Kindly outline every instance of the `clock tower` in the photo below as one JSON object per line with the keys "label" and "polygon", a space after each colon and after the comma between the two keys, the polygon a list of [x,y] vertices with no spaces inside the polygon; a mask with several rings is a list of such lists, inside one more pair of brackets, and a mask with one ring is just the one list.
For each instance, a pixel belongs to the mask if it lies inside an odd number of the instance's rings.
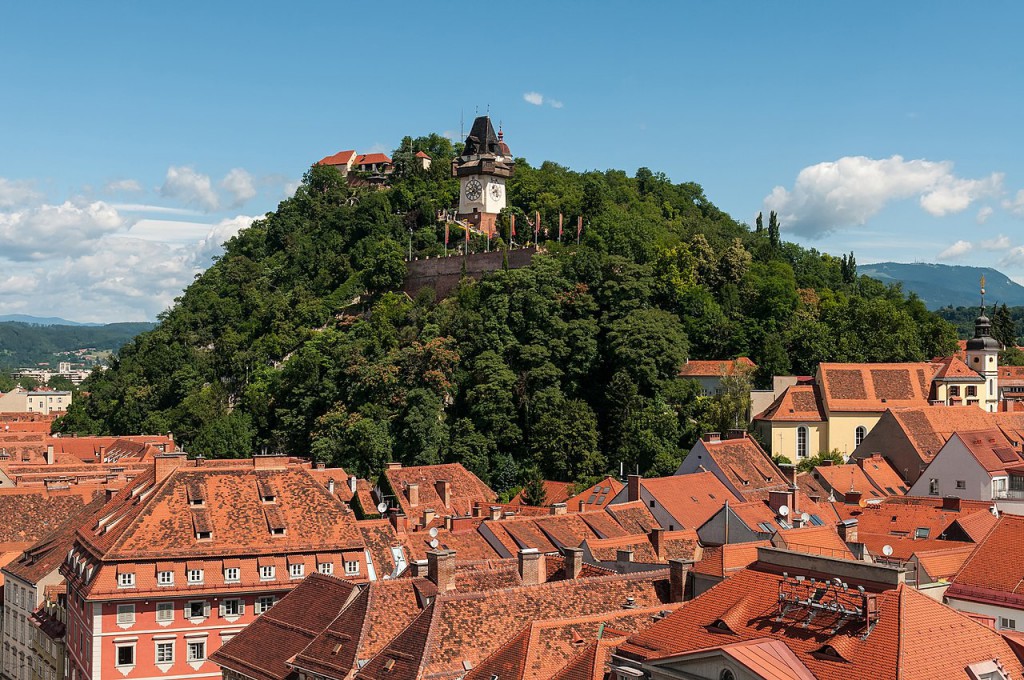
{"label": "clock tower", "polygon": [[489,117],[483,116],[475,119],[471,130],[466,139],[462,156],[452,162],[452,175],[460,179],[460,193],[458,219],[489,235],[495,234],[498,214],[506,207],[506,180],[513,174],[514,164],[508,147],[504,142],[502,133],[495,134]]}

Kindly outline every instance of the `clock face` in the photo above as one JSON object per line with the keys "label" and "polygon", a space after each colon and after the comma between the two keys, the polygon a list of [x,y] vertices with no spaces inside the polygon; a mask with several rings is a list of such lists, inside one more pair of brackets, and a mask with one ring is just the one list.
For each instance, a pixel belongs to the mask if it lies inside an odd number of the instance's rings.
{"label": "clock face", "polygon": [[482,185],[477,179],[470,179],[465,186],[465,190],[466,198],[471,201],[477,201],[480,197],[482,193]]}
{"label": "clock face", "polygon": [[490,184],[490,193],[494,200],[500,200],[502,193],[502,185],[496,183]]}

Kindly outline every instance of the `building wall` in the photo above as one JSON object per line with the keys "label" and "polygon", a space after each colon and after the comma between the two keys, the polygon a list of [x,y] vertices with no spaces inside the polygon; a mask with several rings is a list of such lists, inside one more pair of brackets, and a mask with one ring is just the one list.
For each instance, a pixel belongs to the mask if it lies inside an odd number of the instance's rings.
{"label": "building wall", "polygon": [[946,604],[960,611],[981,614],[995,618],[996,629],[1002,629],[1001,618],[1015,621],[1015,630],[1024,630],[1024,610],[969,601],[946,597]]}
{"label": "building wall", "polygon": [[823,450],[827,450],[829,430],[830,426],[828,422],[772,422],[769,427],[771,455],[784,455],[794,463],[798,461],[797,450],[797,431],[800,426],[806,426],[808,430],[808,457],[813,457]]}
{"label": "building wall", "polygon": [[[505,266],[505,250],[497,250],[487,253],[474,253],[467,256],[454,254],[448,257],[425,258],[407,262],[407,273],[402,290],[413,298],[422,288],[429,287],[434,288],[437,299],[445,298],[458,284],[462,277],[464,266],[466,275],[479,280],[484,274],[500,270]],[[528,266],[537,251],[536,247],[508,250],[508,265],[510,269]]]}
{"label": "building wall", "polygon": [[[3,637],[1,654],[7,655],[7,649],[18,658],[16,665],[12,665],[12,671],[19,671],[22,657],[24,657],[26,666],[24,680],[31,678],[30,668],[34,668],[38,660],[35,648],[37,630],[31,621],[31,616],[42,604],[42,595],[47,585],[55,585],[61,581],[60,575],[55,571],[36,584],[29,583],[4,570],[5,602]],[[4,662],[3,666],[6,670],[8,662]],[[7,675],[13,678],[17,675]]]}
{"label": "building wall", "polygon": [[890,415],[881,419],[877,425],[870,431],[860,447],[855,450],[852,459],[869,458],[875,451],[881,454],[909,484],[913,484],[920,476],[925,467],[917,451],[894,418]]}
{"label": "building wall", "polygon": [[865,426],[868,435],[880,419],[882,413],[872,412],[843,412],[841,413],[829,413],[828,418],[828,435],[825,450],[829,451],[837,450],[843,454],[847,458],[856,450],[856,427]]}
{"label": "building wall", "polygon": [[[980,500],[992,500],[992,487],[990,475],[982,467],[971,454],[958,436],[953,436],[943,447],[922,474],[910,488],[908,496],[956,496],[963,499]],[[935,494],[931,493],[930,482],[933,478],[938,480],[938,488]],[[957,481],[963,481],[965,488],[957,489]]]}

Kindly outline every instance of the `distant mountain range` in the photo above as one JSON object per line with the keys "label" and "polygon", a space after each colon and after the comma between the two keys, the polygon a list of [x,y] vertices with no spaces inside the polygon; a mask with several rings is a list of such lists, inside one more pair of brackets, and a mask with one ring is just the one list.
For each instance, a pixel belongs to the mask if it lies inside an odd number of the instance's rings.
{"label": "distant mountain range", "polygon": [[16,322],[46,326],[62,325],[67,326],[101,326],[104,324],[94,323],[84,323],[72,321],[57,317],[36,317],[28,315],[18,314],[11,314],[7,315],[0,315],[0,322]]}
{"label": "distant mountain range", "polygon": [[1005,304],[1012,307],[1024,304],[1024,287],[997,270],[991,268],[924,263],[906,263],[885,262],[872,264],[858,264],[858,272],[889,284],[900,282],[906,292],[914,291],[930,309],[934,310],[946,306],[976,306],[980,304],[979,287],[981,275],[986,279],[986,304]]}

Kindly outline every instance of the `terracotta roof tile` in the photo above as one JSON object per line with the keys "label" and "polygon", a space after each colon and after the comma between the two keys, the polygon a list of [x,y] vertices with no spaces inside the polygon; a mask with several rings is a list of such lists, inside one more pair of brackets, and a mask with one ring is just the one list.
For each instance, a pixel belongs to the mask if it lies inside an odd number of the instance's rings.
{"label": "terracotta roof tile", "polygon": [[345,151],[341,151],[335,154],[326,157],[317,162],[318,165],[345,165],[355,156],[356,152],[353,150],[349,150]]}
{"label": "terracotta roof tile", "polygon": [[932,363],[916,363],[865,363],[823,363],[819,365],[818,382],[826,409],[830,412],[881,412],[889,408],[904,406],[928,406],[931,381],[938,367]]}
{"label": "terracotta roof tile", "polygon": [[899,495],[906,494],[908,490],[906,483],[888,461],[879,454],[873,454],[869,457],[858,459],[857,463],[871,482],[886,495]]}
{"label": "terracotta roof tile", "polygon": [[968,558],[963,567],[955,576],[947,593],[947,597],[983,602],[1024,610],[1024,517],[1004,514]]}
{"label": "terracotta roof tile", "polygon": [[780,530],[776,534],[773,543],[778,547],[805,553],[850,560],[856,559],[845,543],[839,536],[834,527],[830,525],[822,525]]}
{"label": "terracotta roof tile", "polygon": [[873,484],[859,465],[851,463],[842,465],[830,465],[816,466],[810,475],[821,484],[825,490],[831,492],[837,500],[843,500],[848,492],[853,491],[860,492],[862,499],[876,499],[895,494],[891,494],[879,489]]}
{"label": "terracotta roof tile", "polygon": [[74,544],[77,528],[84,522],[89,522],[103,506],[105,501],[101,495],[88,504],[81,506],[67,515],[55,518],[59,523],[56,528],[30,547],[15,561],[6,565],[6,570],[28,583],[36,583],[57,570]]}
{"label": "terracotta roof tile", "polygon": [[[646,533],[659,525],[658,521],[654,518],[646,504],[642,500],[608,505],[605,510],[618,524],[621,529],[619,533],[603,536],[607,538],[629,534]],[[592,525],[599,515],[589,515],[584,519]]]}
{"label": "terracotta roof tile", "polygon": [[913,556],[932,581],[949,580],[959,572],[963,565],[977,547],[973,545],[962,545],[955,547],[916,551]]}
{"label": "terracotta roof tile", "polygon": [[[549,506],[557,503],[566,503],[574,493],[574,484],[569,482],[562,482],[558,481],[544,480],[543,485],[545,493],[545,506]],[[524,501],[525,487],[511,499],[507,505],[510,508],[516,508],[524,505]]]}
{"label": "terracotta roof tile", "polygon": [[1005,435],[1002,431],[995,428],[990,428],[985,430],[963,431],[958,430],[953,436],[959,437],[967,450],[983,468],[991,475],[1005,475],[1007,469],[1024,464],[1024,457]]}
{"label": "terracotta roof tile", "polygon": [[755,363],[745,356],[730,360],[689,360],[679,369],[678,376],[687,378],[708,377],[717,377],[733,375],[738,371],[752,373],[757,367]]}
{"label": "terracotta roof tile", "polygon": [[755,420],[774,422],[824,422],[826,417],[817,385],[807,385],[797,384],[786,388],[783,392],[765,411],[755,416]]}
{"label": "terracotta roof tile", "polygon": [[930,462],[954,432],[990,429],[994,427],[1002,430],[1009,439],[1020,442],[1023,438],[1018,433],[1024,430],[1024,413],[990,413],[978,408],[955,406],[928,406],[924,407],[892,409],[887,415],[892,418],[914,448],[923,463]]}
{"label": "terracotta roof tile", "polygon": [[[496,494],[476,476],[457,463],[450,464],[410,467],[394,467],[384,470],[384,477],[410,524],[422,524],[424,509],[433,509],[437,516],[452,515],[471,516],[474,504],[492,505],[496,499]],[[438,483],[444,481],[449,483],[449,499],[446,505],[437,492]],[[414,506],[409,502],[409,484],[416,484],[419,502]]]}
{"label": "terracotta roof tile", "polygon": [[624,486],[619,480],[609,476],[580,493],[566,501],[569,512],[582,512],[590,510],[601,510],[609,504]]}
{"label": "terracotta roof tile", "polygon": [[757,548],[770,546],[771,544],[767,539],[745,543],[727,544],[720,546],[710,546],[704,548],[701,559],[693,566],[692,570],[697,573],[723,578],[727,578],[733,574],[746,568],[757,561]]}
{"label": "terracotta roof tile", "polygon": [[[724,484],[711,472],[700,472],[691,474],[647,479],[641,479],[641,485],[656,501],[667,512],[678,522],[677,528],[697,529],[721,508],[727,500],[735,500],[734,496]],[[727,463],[733,460],[732,451],[733,447],[715,448],[716,452],[722,454],[722,462]],[[781,472],[777,472],[776,484],[781,478]]]}

